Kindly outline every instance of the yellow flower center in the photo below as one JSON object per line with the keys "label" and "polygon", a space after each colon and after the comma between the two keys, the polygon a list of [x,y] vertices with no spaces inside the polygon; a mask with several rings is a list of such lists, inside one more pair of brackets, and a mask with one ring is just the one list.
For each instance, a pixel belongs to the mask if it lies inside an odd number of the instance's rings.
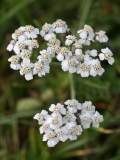
{"label": "yellow flower center", "polygon": [[43,65],[42,64],[38,62],[38,63],[35,64],[35,68],[37,72],[39,72],[43,69]]}
{"label": "yellow flower center", "polygon": [[90,32],[91,30],[92,29],[88,26],[85,26],[84,29],[86,32]]}
{"label": "yellow flower center", "polygon": [[54,45],[53,44],[52,49],[54,52],[58,52],[60,49],[60,47],[56,45]]}
{"label": "yellow flower center", "polygon": [[109,53],[105,53],[105,58],[108,59],[111,57]]}
{"label": "yellow flower center", "polygon": [[47,134],[48,139],[52,139],[56,136],[51,132]]}
{"label": "yellow flower center", "polygon": [[81,64],[80,67],[82,71],[86,71],[87,69],[87,65],[85,64]]}
{"label": "yellow flower center", "polygon": [[23,66],[22,69],[23,74],[29,73],[31,70],[32,69],[28,66]]}
{"label": "yellow flower center", "polygon": [[76,132],[78,130],[77,126],[75,126],[71,128],[72,133],[73,132]]}
{"label": "yellow flower center", "polygon": [[53,124],[57,124],[58,123],[58,119],[57,118],[53,118],[52,122]]}
{"label": "yellow flower center", "polygon": [[21,43],[19,43],[18,46],[19,49],[24,49],[25,48],[25,44]]}
{"label": "yellow flower center", "polygon": [[62,27],[63,23],[63,21],[59,19],[59,20],[56,21],[56,26],[58,27]]}
{"label": "yellow flower center", "polygon": [[87,106],[86,108],[87,110],[91,110],[93,108],[91,106]]}
{"label": "yellow flower center", "polygon": [[94,121],[97,123],[101,122],[100,121],[98,117],[94,117]]}
{"label": "yellow flower center", "polygon": [[33,48],[37,48],[38,45],[37,40],[33,39],[30,41],[30,46]]}
{"label": "yellow flower center", "polygon": [[15,43],[15,40],[11,40],[10,43],[10,44],[15,45],[16,41]]}
{"label": "yellow flower center", "polygon": [[74,60],[69,60],[68,62],[68,66],[71,67],[75,67],[76,65]]}
{"label": "yellow flower center", "polygon": [[50,30],[51,26],[51,25],[46,23],[42,28],[45,32],[48,32]]}
{"label": "yellow flower center", "polygon": [[77,60],[82,61],[84,58],[83,54],[78,55],[76,56]]}
{"label": "yellow flower center", "polygon": [[50,43],[53,45],[57,44],[56,43],[56,38],[52,38],[49,40],[49,44]]}
{"label": "yellow flower center", "polygon": [[77,42],[74,44],[76,48],[82,48],[82,44],[79,42]]}
{"label": "yellow flower center", "polygon": [[61,53],[63,56],[67,55],[68,51],[69,50],[65,47],[64,46],[61,50]]}
{"label": "yellow flower center", "polygon": [[93,66],[95,70],[98,70],[102,67],[98,64],[96,64]]}
{"label": "yellow flower center", "polygon": [[34,27],[30,25],[26,25],[25,28],[26,31],[29,32],[33,32],[34,28]]}
{"label": "yellow flower center", "polygon": [[17,38],[18,37],[21,35],[22,35],[22,31],[20,30],[15,30],[15,34]]}
{"label": "yellow flower center", "polygon": [[12,56],[11,59],[11,63],[16,64],[19,62],[19,58],[16,56]]}

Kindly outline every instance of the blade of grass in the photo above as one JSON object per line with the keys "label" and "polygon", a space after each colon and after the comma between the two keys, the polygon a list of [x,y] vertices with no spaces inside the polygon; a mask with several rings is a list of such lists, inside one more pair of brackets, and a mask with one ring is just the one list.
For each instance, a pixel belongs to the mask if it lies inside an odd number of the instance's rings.
{"label": "blade of grass", "polygon": [[22,9],[35,0],[26,0],[18,4],[14,7],[12,8],[1,17],[0,22],[0,26],[4,23],[9,19],[15,15],[20,9]]}

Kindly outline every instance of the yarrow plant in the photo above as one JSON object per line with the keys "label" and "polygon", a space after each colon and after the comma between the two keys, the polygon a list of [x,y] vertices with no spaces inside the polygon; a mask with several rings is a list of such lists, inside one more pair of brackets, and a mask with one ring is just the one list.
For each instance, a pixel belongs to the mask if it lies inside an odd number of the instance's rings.
{"label": "yarrow plant", "polygon": [[[52,62],[52,58],[56,57],[57,60],[61,63],[61,67],[63,71],[67,71],[71,74],[76,73],[83,77],[93,76],[94,77],[98,75],[101,76],[105,71],[100,62],[106,59],[111,66],[114,62],[113,53],[108,47],[101,49],[101,51],[97,51],[96,49],[89,50],[89,46],[96,41],[102,43],[106,43],[108,40],[108,38],[105,31],[101,30],[97,32],[94,31],[90,25],[84,25],[84,28],[77,31],[79,39],[77,36],[71,34],[70,30],[67,25],[65,21],[59,19],[52,24],[45,23],[40,30],[30,25],[23,26],[17,29],[12,35],[12,39],[7,47],[8,52],[13,50],[15,54],[11,56],[8,60],[11,64],[10,63],[10,67],[15,70],[19,70],[20,74],[25,76],[25,79],[28,81],[33,79],[33,75],[37,75],[40,77],[44,76],[50,72],[50,63]],[[60,141],[64,142],[68,139],[72,140],[76,140],[78,135],[82,133],[83,129],[88,129],[92,123],[92,127],[99,127],[99,123],[103,121],[103,116],[99,114],[99,112],[95,111],[95,108],[90,101],[80,104],[77,100],[73,99],[74,100],[68,100],[65,102],[66,108],[62,104],[58,103],[57,105],[51,105],[49,109],[52,113],[50,116],[47,111],[43,110],[42,112],[35,115],[33,119],[37,119],[40,125],[42,125],[40,128],[40,132],[41,134],[45,133],[43,137],[43,141],[48,141],[48,146],[53,147]],[[39,48],[39,44],[36,38],[39,36],[43,37],[47,44],[47,48],[40,50],[36,61],[32,63],[32,55],[35,49]],[[64,42],[57,38],[57,34],[62,34],[63,39],[65,36]]]}
{"label": "yarrow plant", "polygon": [[[105,69],[101,66],[101,61],[106,60],[107,60],[111,66],[114,62],[113,54],[112,51],[107,47],[100,50],[102,51],[98,51],[95,49],[89,50],[85,50],[84,46],[88,46],[96,41],[103,43],[108,41],[108,38],[105,31],[94,32],[94,30],[88,25],[84,25],[83,29],[77,31],[79,38],[78,38],[74,35],[69,35],[70,31],[70,30],[65,22],[60,19],[57,20],[57,21],[52,24],[45,23],[42,28],[42,30],[40,30],[30,25],[23,26],[17,29],[12,35],[12,39],[7,47],[8,52],[14,50],[15,54],[8,59],[9,62],[11,62],[10,67],[15,70],[19,70],[21,75],[25,75],[25,80],[29,80],[33,79],[33,75],[34,75],[38,74],[39,78],[48,73],[49,73],[50,68],[50,64],[54,56],[57,60],[61,62],[61,67],[63,71],[68,71],[71,73],[76,73],[82,76],[83,77],[94,76],[98,75],[100,76],[104,73]],[[47,48],[39,52],[41,54],[37,56],[37,61],[33,63],[30,59],[32,55],[34,50],[39,47],[38,41],[36,39],[40,34],[47,42]],[[58,39],[57,38],[57,33],[66,33],[66,36],[64,44]]]}
{"label": "yarrow plant", "polygon": [[43,110],[39,113],[36,114],[33,118],[37,120],[38,120],[38,124],[41,125],[39,129],[40,133],[40,134],[44,134],[43,137],[43,141],[47,141],[48,146],[50,147],[54,147],[57,143],[61,141],[64,142],[68,139],[69,139],[72,141],[77,139],[77,136],[81,135],[83,130],[83,129],[87,129],[90,128],[90,125],[97,128],[99,127],[99,123],[103,121],[103,116],[97,111],[95,111],[95,106],[93,106],[91,101],[87,101],[81,104],[77,100],[73,99],[71,100],[67,100],[64,104],[66,105],[63,105],[59,103],[56,104],[52,104],[49,109],[49,110],[51,113],[50,115],[47,111]]}

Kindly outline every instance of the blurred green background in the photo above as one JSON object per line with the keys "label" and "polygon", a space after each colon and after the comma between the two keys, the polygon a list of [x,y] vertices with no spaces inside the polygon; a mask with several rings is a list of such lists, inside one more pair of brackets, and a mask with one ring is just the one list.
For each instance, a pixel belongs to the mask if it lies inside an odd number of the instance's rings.
{"label": "blurred green background", "polygon": [[[0,160],[52,160],[56,159],[75,160],[81,159],[82,160],[120,160],[120,92],[120,0],[116,0],[112,1],[108,0],[98,0],[100,1],[92,0],[52,0],[48,1],[46,0],[1,0],[0,3],[0,94]],[[114,54],[115,62],[111,67],[107,62],[103,62],[103,67],[105,68],[105,72],[101,77],[89,78],[82,78],[76,74],[73,75],[76,94],[76,99],[82,103],[86,100],[87,101],[91,100],[99,112],[104,115],[104,121],[99,129],[90,128],[89,130],[84,130],[83,134],[75,141],[68,141],[64,143],[60,143],[53,148],[48,148],[46,143],[42,142],[42,137],[39,133],[39,126],[33,118],[34,115],[43,109],[47,110],[52,103],[56,104],[59,102],[63,103],[66,100],[70,98],[70,81],[68,72],[63,72],[59,65],[51,64],[51,72],[44,77],[38,78],[36,75],[32,81],[26,81],[24,76],[20,76],[19,72],[11,69],[9,65],[8,59],[13,53],[5,50],[11,39],[11,35],[14,31],[16,29],[23,25],[30,24],[40,29],[45,22],[52,23],[59,18],[66,21],[73,34],[76,34],[76,31],[83,28],[84,24],[90,25],[95,31],[104,30],[106,31],[109,38],[109,42],[102,44],[96,43],[91,47],[94,49],[100,49],[108,46]],[[40,37],[39,42],[41,50],[46,48],[46,42]]]}

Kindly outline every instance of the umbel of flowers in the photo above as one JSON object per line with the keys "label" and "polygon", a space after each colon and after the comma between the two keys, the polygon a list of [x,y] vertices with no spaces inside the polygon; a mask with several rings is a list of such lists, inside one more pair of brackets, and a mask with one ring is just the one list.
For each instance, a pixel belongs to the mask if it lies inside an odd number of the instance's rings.
{"label": "umbel of flowers", "polygon": [[[60,60],[62,70],[65,71],[69,71],[71,74],[74,73],[80,74],[83,77],[94,76],[98,75],[100,76],[104,73],[105,69],[101,67],[101,61],[106,60],[107,60],[111,66],[114,62],[113,54],[111,51],[108,47],[101,49],[101,51],[97,51],[97,50],[93,48],[92,50],[87,50],[86,51],[84,46],[88,46],[97,41],[101,43],[107,42],[108,41],[108,37],[106,35],[105,31],[94,32],[94,30],[88,25],[84,25],[83,29],[77,31],[79,38],[78,38],[74,35],[69,35],[70,31],[70,30],[65,22],[60,19],[57,20],[57,21],[52,24],[45,23],[42,28],[41,30],[30,25],[23,26],[17,29],[12,35],[12,39],[7,47],[8,52],[14,50],[15,54],[16,55],[12,55],[8,60],[11,64],[10,65],[11,68],[15,70],[19,70],[20,74],[25,76],[25,80],[29,80],[33,79],[33,75],[39,74],[37,76],[41,77],[48,73],[49,73],[50,68],[50,64],[54,56],[59,62]],[[36,62],[32,63],[31,57],[35,49],[39,47],[38,41],[35,39],[39,36],[42,36],[47,42],[47,48],[46,48],[38,53],[40,53],[37,58]],[[57,34],[61,34],[59,33],[66,34],[65,40],[64,43],[57,39]]]}
{"label": "umbel of flowers", "polygon": [[49,109],[49,110],[51,113],[50,115],[46,110],[42,110],[41,112],[36,114],[33,118],[37,120],[38,120],[38,124],[40,125],[39,132],[40,130],[40,134],[43,134],[43,141],[47,141],[48,146],[50,147],[54,147],[57,143],[61,141],[64,142],[68,139],[72,141],[77,139],[77,136],[81,135],[83,130],[86,129],[90,128],[91,124],[94,127],[98,128],[99,127],[99,123],[103,121],[103,116],[97,111],[95,111],[95,106],[93,106],[91,101],[87,101],[81,104],[77,100],[73,99],[72,100],[68,100],[64,103],[65,105],[58,103],[56,105],[52,104]]}
{"label": "umbel of flowers", "polygon": [[[93,76],[94,77],[98,75],[100,76],[104,73],[105,69],[101,65],[101,61],[106,60],[111,66],[114,62],[113,53],[108,47],[102,48],[99,52],[95,49],[89,50],[89,46],[96,41],[103,43],[107,42],[108,38],[105,31],[99,30],[101,31],[96,32],[88,25],[84,25],[84,28],[77,31],[79,38],[74,35],[70,34],[70,30],[65,22],[59,19],[52,24],[45,23],[40,30],[30,25],[23,26],[17,29],[12,35],[12,39],[7,47],[8,52],[13,50],[16,53],[7,60],[11,63],[10,67],[15,70],[19,70],[20,74],[25,76],[26,81],[33,79],[33,75],[37,75],[40,77],[45,76],[50,70],[50,64],[54,56],[61,63],[61,67],[63,71],[69,71],[71,75],[72,73],[76,73],[83,77]],[[55,105],[53,103],[48,110],[53,113],[50,114],[44,110],[41,111],[41,113],[37,113],[33,118],[38,120],[39,125],[41,125],[40,129],[40,133],[43,134],[43,141],[47,141],[48,147],[53,147],[60,141],[64,142],[68,139],[72,140],[76,140],[78,135],[81,135],[83,129],[89,129],[91,124],[95,128],[99,127],[99,123],[103,121],[103,116],[97,111],[95,111],[95,106],[93,106],[91,101],[87,101],[81,104],[77,100],[73,99],[74,100],[68,100],[64,103],[66,107],[59,103]],[[39,47],[37,39],[38,36],[42,36],[47,43],[47,47],[43,50],[40,50],[36,62],[32,63],[32,54],[34,54],[34,50]],[[66,35],[65,38],[64,43],[57,38],[57,34],[62,34]]]}

